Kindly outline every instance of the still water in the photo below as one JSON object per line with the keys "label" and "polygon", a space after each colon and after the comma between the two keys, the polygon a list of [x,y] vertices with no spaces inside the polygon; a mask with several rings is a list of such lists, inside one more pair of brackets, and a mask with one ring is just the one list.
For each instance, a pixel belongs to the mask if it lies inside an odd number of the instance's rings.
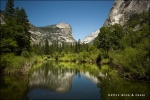
{"label": "still water", "polygon": [[55,62],[50,61],[45,63],[40,67],[35,69],[30,72],[29,76],[25,77],[18,76],[14,77],[8,76],[3,77],[1,76],[0,94],[1,94],[0,98],[2,99],[9,100],[23,100],[21,99],[30,100],[36,100],[38,99],[43,100],[48,99],[46,100],[55,99],[90,99],[109,100],[114,99],[121,100],[119,99],[130,100],[134,100],[132,99],[139,100],[145,100],[150,98],[150,84],[145,82],[133,82],[125,80],[117,76],[115,69],[114,71],[110,66],[106,65],[99,67],[95,65],[85,64],[65,63]]}

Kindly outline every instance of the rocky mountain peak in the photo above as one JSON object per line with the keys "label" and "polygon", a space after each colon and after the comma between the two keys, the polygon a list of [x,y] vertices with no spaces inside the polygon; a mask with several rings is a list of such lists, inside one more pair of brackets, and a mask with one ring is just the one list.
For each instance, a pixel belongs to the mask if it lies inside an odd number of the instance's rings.
{"label": "rocky mountain peak", "polygon": [[64,22],[60,23],[55,25],[58,27],[61,28],[70,28],[72,27],[68,24]]}
{"label": "rocky mountain peak", "polygon": [[35,44],[39,44],[39,43],[43,45],[44,45],[46,39],[48,40],[49,44],[50,45],[54,43],[52,42],[58,41],[60,43],[64,42],[68,43],[72,43],[76,42],[76,41],[73,36],[72,29],[72,27],[70,25],[63,22],[64,23],[62,23],[51,25],[40,27],[38,27],[31,25],[32,26],[30,30],[32,37],[31,35],[32,43]]}
{"label": "rocky mountain peak", "polygon": [[92,42],[98,35],[100,31],[99,29],[97,30],[94,32],[93,32],[89,35],[84,38],[81,42],[82,43],[86,43],[84,44]]}
{"label": "rocky mountain peak", "polygon": [[136,13],[138,14],[143,12],[144,11],[148,11],[148,10],[150,7],[150,1],[148,0],[115,0],[114,4],[110,11],[109,15],[104,24],[104,26],[114,25],[115,23],[123,25],[127,23],[126,22],[130,19],[129,18],[132,14]]}

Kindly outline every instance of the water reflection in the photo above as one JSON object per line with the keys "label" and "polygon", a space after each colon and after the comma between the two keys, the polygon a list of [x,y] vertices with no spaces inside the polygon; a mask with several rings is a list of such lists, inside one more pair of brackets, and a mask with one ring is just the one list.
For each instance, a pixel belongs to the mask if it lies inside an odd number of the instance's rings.
{"label": "water reflection", "polygon": [[103,79],[100,77],[97,78],[102,82],[100,83],[98,83],[98,87],[101,88],[100,93],[102,97],[102,98],[112,100],[116,99],[114,100],[149,100],[150,96],[150,83],[142,82],[138,82],[128,81],[122,78],[118,77],[117,73],[114,71],[110,71],[109,74],[109,78]]}
{"label": "water reflection", "polygon": [[[40,68],[36,70],[30,75],[29,84],[29,90],[28,95],[29,99],[40,99],[38,98],[45,99],[100,99],[99,90],[99,89],[96,84],[99,82],[96,76],[94,76],[88,72],[84,70],[80,70],[75,67],[75,64],[64,65],[63,63],[52,62],[48,62],[44,64],[40,67]],[[45,98],[40,98],[43,97]]]}
{"label": "water reflection", "polygon": [[53,62],[46,62],[40,67],[29,74],[28,84],[24,77],[16,76],[1,76],[0,81],[1,85],[0,86],[0,99],[18,100],[27,99],[32,100],[30,99],[35,99],[35,100],[39,99],[43,100],[44,99],[94,99],[114,100],[112,99],[121,100],[149,100],[150,96],[150,84],[145,82],[136,82],[128,81],[119,77],[118,76],[116,71],[111,69],[109,65],[104,65],[98,68],[96,65],[86,64],[65,63]]}
{"label": "water reflection", "polygon": [[[45,89],[49,92],[45,92],[43,93],[48,93],[47,98],[60,98],[58,99],[64,98],[83,99],[87,98],[98,99],[104,98],[102,99],[132,99],[130,100],[137,99],[145,99],[145,100],[150,98],[150,90],[147,88],[150,88],[150,87],[149,83],[135,82],[128,81],[118,77],[117,72],[116,72],[109,67],[111,66],[106,65],[102,66],[99,68],[95,65],[86,64],[82,64],[78,65],[74,63],[64,63],[48,62],[44,64],[43,65],[43,66],[33,72],[33,73],[30,77],[29,88],[30,86],[30,91],[37,89]],[[49,97],[48,95],[53,95],[53,97]],[[66,93],[62,95],[58,93]],[[37,90],[40,91],[44,91],[42,90]],[[52,92],[49,91],[54,91]]]}
{"label": "water reflection", "polygon": [[[71,90],[72,84],[73,79],[74,75],[77,75],[79,79],[81,76],[81,74],[89,80],[96,84],[99,82],[98,78],[95,76],[94,76],[87,71],[82,71],[84,70],[79,71],[79,69],[75,69],[75,67],[71,68],[65,68],[63,64],[62,66],[62,62],[61,64],[56,62],[48,62],[44,64],[43,63],[42,67],[41,67],[33,72],[31,76],[30,74],[29,85],[30,89],[37,88],[37,87],[40,88],[44,88],[48,89],[52,91],[61,92],[67,92]],[[99,74],[102,75],[102,73]]]}
{"label": "water reflection", "polygon": [[26,94],[27,90],[28,85],[27,87],[27,81],[25,77],[19,76],[6,76],[4,77],[0,75],[0,99],[3,100],[22,100],[27,99],[27,98]]}
{"label": "water reflection", "polygon": [[75,71],[70,69],[66,69],[56,68],[55,67],[54,65],[53,67],[50,61],[49,63],[43,64],[43,66],[37,70],[34,71],[30,77],[30,79],[29,83],[30,89],[37,88],[37,87],[40,88],[45,88],[53,91],[62,92],[68,92],[71,88],[72,83],[72,79],[75,73]]}
{"label": "water reflection", "polygon": [[85,73],[81,72],[85,77],[91,81],[96,84],[100,82],[99,81],[97,77],[92,75],[88,72],[83,72]]}

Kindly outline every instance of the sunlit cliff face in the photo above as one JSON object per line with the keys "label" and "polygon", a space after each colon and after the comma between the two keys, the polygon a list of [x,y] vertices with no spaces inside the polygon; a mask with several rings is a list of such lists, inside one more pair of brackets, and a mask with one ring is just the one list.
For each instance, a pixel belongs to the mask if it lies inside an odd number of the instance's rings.
{"label": "sunlit cliff face", "polygon": [[82,43],[86,43],[84,44],[89,43],[95,39],[98,35],[100,31],[99,28],[98,30],[85,37],[81,42]]}
{"label": "sunlit cliff face", "polygon": [[31,28],[29,32],[31,33],[31,40],[32,44],[37,44],[41,43],[39,44],[44,45],[45,41],[44,43],[45,39],[49,39],[48,40],[50,46],[54,41],[59,41],[59,43],[65,42],[68,43],[75,43],[76,41],[73,36],[72,29],[72,27],[68,24],[63,22],[58,24],[45,26],[39,27],[37,27],[31,24],[30,25]]}
{"label": "sunlit cliff face", "polygon": [[109,15],[104,24],[104,26],[107,26],[117,24],[115,23],[123,25],[126,24],[126,23],[129,19],[130,15],[132,15],[134,13],[142,13],[144,11],[148,11],[148,10],[150,7],[150,1],[148,0],[115,0],[115,2],[111,10],[110,11]]}

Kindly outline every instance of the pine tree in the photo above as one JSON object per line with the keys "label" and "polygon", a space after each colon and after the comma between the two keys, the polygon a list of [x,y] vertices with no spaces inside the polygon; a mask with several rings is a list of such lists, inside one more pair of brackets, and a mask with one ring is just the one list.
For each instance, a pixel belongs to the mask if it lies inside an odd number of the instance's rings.
{"label": "pine tree", "polygon": [[22,7],[20,10],[18,6],[15,10],[14,7],[14,0],[8,0],[5,7],[5,13],[4,11],[5,15],[3,16],[5,16],[7,20],[6,19],[6,24],[2,25],[1,24],[0,31],[1,31],[0,35],[1,35],[3,39],[0,40],[0,44],[1,46],[0,48],[2,52],[1,51],[1,55],[2,53],[6,53],[10,52],[20,55],[24,50],[29,51],[31,50],[30,43],[30,34],[29,32],[30,26],[29,22],[27,18],[27,15],[24,9]]}
{"label": "pine tree", "polygon": [[5,13],[8,15],[13,16],[14,14],[14,0],[8,0],[5,7]]}
{"label": "pine tree", "polygon": [[30,51],[30,35],[29,28],[30,30],[29,20],[27,19],[27,15],[24,9],[25,8],[21,8],[21,10],[17,7],[15,11],[15,14],[17,22],[23,29],[23,31],[19,37],[20,38],[19,41],[20,39],[19,43],[21,48],[21,51],[24,50]]}
{"label": "pine tree", "polygon": [[49,44],[47,38],[45,41],[45,54],[49,54]]}
{"label": "pine tree", "polygon": [[14,16],[16,20],[16,23],[20,25],[20,20],[21,16],[19,7],[16,7],[15,11]]}

